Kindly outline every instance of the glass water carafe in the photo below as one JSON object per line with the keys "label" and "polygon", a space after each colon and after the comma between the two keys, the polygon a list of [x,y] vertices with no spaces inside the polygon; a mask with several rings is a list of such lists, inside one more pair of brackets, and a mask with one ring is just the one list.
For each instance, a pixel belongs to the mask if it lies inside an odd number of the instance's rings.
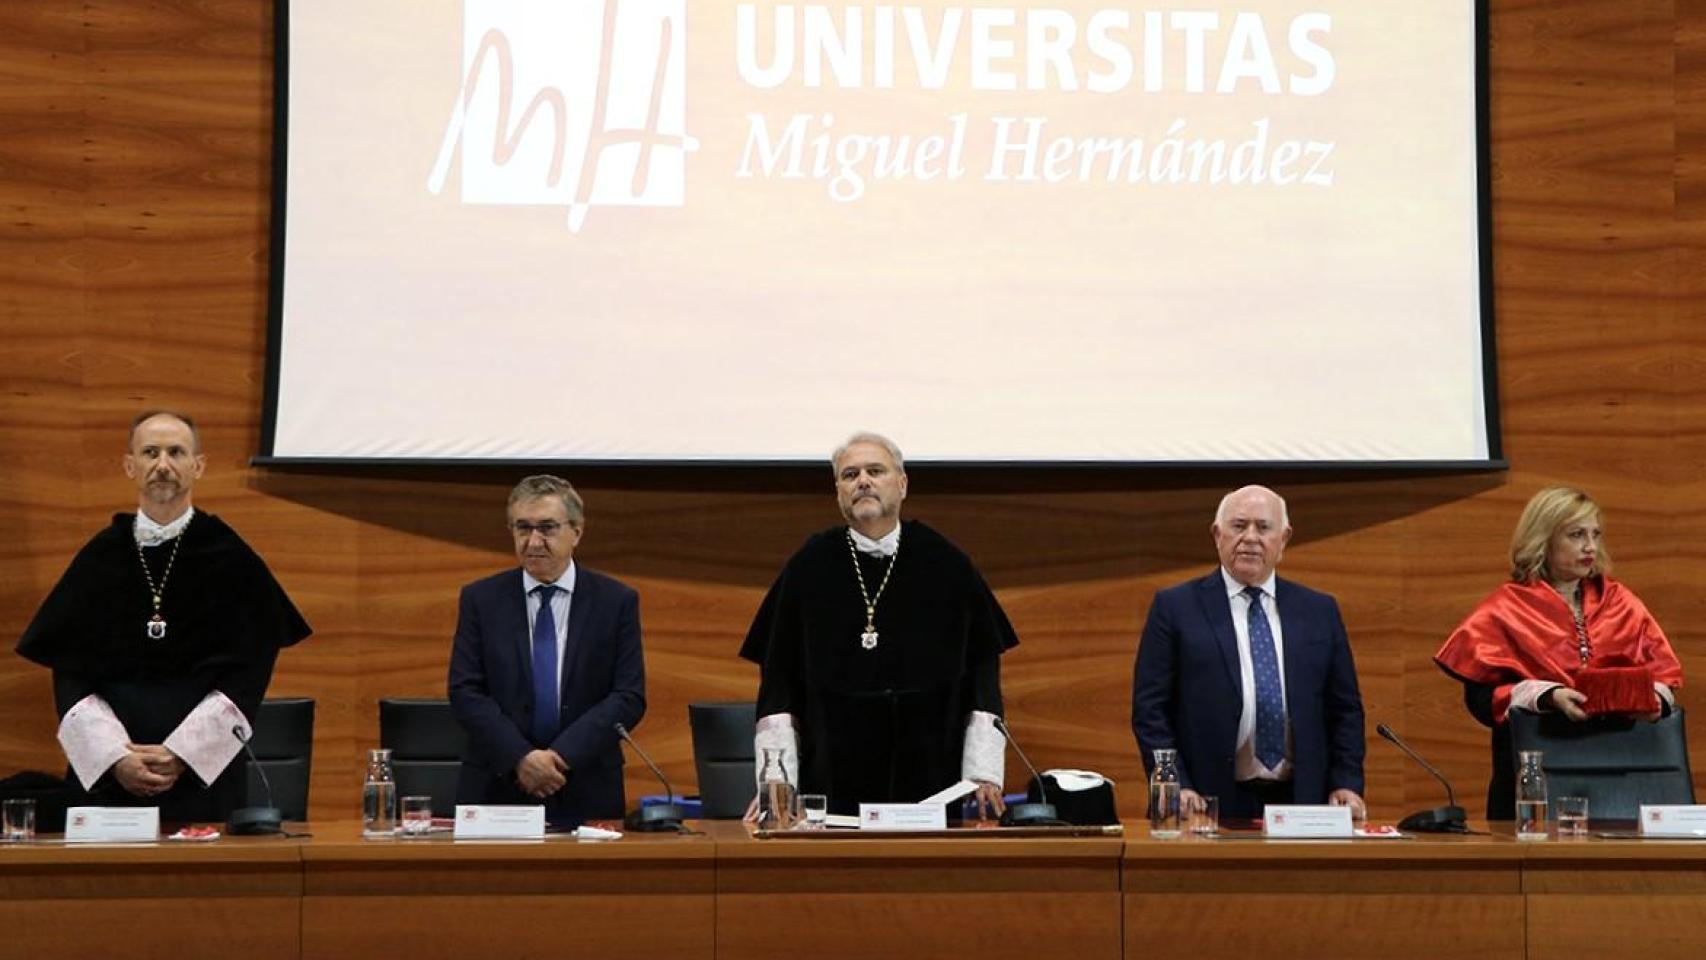
{"label": "glass water carafe", "polygon": [[1155,749],[1154,754],[1154,767],[1150,782],[1150,836],[1161,839],[1173,839],[1181,836],[1180,783],[1175,749]]}
{"label": "glass water carafe", "polygon": [[758,796],[759,805],[757,827],[762,830],[791,830],[799,820],[798,797],[795,785],[789,781],[782,759],[782,749],[764,748],[759,779]]}
{"label": "glass water carafe", "polygon": [[374,749],[369,751],[363,791],[363,834],[370,837],[394,837],[397,822],[397,793],[391,761],[391,749]]}
{"label": "glass water carafe", "polygon": [[1543,767],[1543,753],[1539,751],[1520,751],[1516,788],[1516,835],[1518,840],[1543,840],[1548,838],[1548,807],[1547,782]]}

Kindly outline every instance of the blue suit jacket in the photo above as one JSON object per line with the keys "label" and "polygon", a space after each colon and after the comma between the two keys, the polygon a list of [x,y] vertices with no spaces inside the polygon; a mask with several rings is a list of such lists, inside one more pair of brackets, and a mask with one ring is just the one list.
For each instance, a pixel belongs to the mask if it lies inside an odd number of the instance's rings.
{"label": "blue suit jacket", "polygon": [[[1158,591],[1150,608],[1138,650],[1134,674],[1132,725],[1146,769],[1152,769],[1155,748],[1178,750],[1182,785],[1206,796],[1230,797],[1233,791],[1238,728],[1242,705],[1237,641],[1224,581],[1218,568],[1207,577]],[[1364,718],[1350,645],[1335,599],[1284,579],[1276,579],[1275,600],[1283,634],[1285,691],[1292,738],[1293,792],[1296,803],[1324,803],[1333,789],[1347,788],[1363,794]]]}
{"label": "blue suit jacket", "polygon": [[458,802],[535,804],[517,785],[513,770],[525,754],[542,746],[554,749],[570,766],[566,787],[546,802],[547,816],[554,824],[620,817],[624,810],[621,745],[612,725],[635,726],[645,713],[644,671],[637,592],[620,582],[577,565],[575,588],[571,599],[560,694],[560,731],[549,744],[531,742],[534,702],[531,661],[531,631],[519,567],[469,584],[461,591],[459,616],[449,668],[449,697],[454,713],[469,737],[458,787]]}

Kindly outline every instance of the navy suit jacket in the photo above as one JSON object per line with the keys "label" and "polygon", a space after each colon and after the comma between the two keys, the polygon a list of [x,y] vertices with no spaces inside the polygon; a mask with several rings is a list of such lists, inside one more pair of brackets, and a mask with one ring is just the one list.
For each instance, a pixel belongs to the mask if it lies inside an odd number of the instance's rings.
{"label": "navy suit jacket", "polygon": [[[1152,769],[1155,748],[1177,749],[1182,786],[1206,796],[1230,797],[1233,793],[1238,729],[1242,705],[1239,660],[1230,604],[1219,568],[1208,576],[1157,592],[1141,637],[1134,672],[1132,723],[1146,770]],[[1275,598],[1283,636],[1285,689],[1291,734],[1294,803],[1323,804],[1333,789],[1346,788],[1363,794],[1364,717],[1351,649],[1337,604],[1331,596],[1276,577]]]}
{"label": "navy suit jacket", "polygon": [[547,818],[555,824],[621,817],[624,811],[621,746],[613,724],[634,728],[645,712],[644,671],[637,592],[623,583],[577,564],[563,661],[559,732],[549,744],[531,742],[534,701],[531,659],[531,630],[519,567],[475,582],[463,588],[449,671],[449,697],[453,711],[468,737],[458,788],[458,803],[539,803],[520,790],[513,769],[530,750],[547,747],[556,751],[570,767],[565,788],[546,801]]}

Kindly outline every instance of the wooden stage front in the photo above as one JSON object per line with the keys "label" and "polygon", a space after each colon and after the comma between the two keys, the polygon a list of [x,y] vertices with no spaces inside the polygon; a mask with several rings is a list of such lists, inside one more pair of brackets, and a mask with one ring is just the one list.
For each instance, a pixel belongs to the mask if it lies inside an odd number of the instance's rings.
{"label": "wooden stage front", "polygon": [[1706,940],[1706,842],[1613,840],[1519,843],[1507,835],[1317,842],[1218,839],[1152,840],[1135,824],[1122,837],[990,836],[987,830],[940,838],[754,839],[740,823],[706,823],[698,836],[639,836],[603,844],[554,838],[543,842],[363,841],[353,823],[314,824],[301,839],[236,838],[205,844],[0,846],[0,958],[329,958],[385,955],[411,958],[526,957],[874,958],[951,957],[1092,960],[1157,956],[1473,960],[1582,956],[1695,957]]}

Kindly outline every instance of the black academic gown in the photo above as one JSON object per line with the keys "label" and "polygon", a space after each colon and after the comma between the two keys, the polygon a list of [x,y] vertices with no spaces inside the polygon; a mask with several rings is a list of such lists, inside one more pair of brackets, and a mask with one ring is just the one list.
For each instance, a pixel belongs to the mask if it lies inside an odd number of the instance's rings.
{"label": "black academic gown", "polygon": [[[892,577],[877,606],[875,623],[880,638],[874,650],[861,648],[866,616],[844,526],[813,535],[788,562],[763,601],[740,654],[762,667],[757,714],[792,713],[800,740],[800,791],[827,794],[833,811],[853,814],[860,802],[915,802],[959,780],[967,716],[974,710],[1002,714],[998,655],[1018,643],[1015,633],[988,586],[964,553],[922,522],[905,521]],[[889,560],[858,553],[868,591],[876,594]]]}
{"label": "black academic gown", "polygon": [[[133,514],[119,514],[81,549],[18,642],[18,654],[52,669],[58,716],[90,694],[99,694],[112,708],[135,743],[160,744],[210,691],[221,690],[253,722],[269,682],[278,650],[308,636],[311,630],[259,556],[219,517],[198,511],[182,536],[183,542],[164,586],[162,614],[168,625],[165,639],[151,640],[144,631],[153,609],[133,534]],[[132,796],[119,785],[110,770],[86,793],[73,773],[68,775],[72,804],[160,806],[163,822],[218,821],[245,802],[244,763],[234,760],[212,784],[205,785],[187,768],[171,790],[153,799]],[[160,584],[174,540],[144,550],[156,584]]]}

